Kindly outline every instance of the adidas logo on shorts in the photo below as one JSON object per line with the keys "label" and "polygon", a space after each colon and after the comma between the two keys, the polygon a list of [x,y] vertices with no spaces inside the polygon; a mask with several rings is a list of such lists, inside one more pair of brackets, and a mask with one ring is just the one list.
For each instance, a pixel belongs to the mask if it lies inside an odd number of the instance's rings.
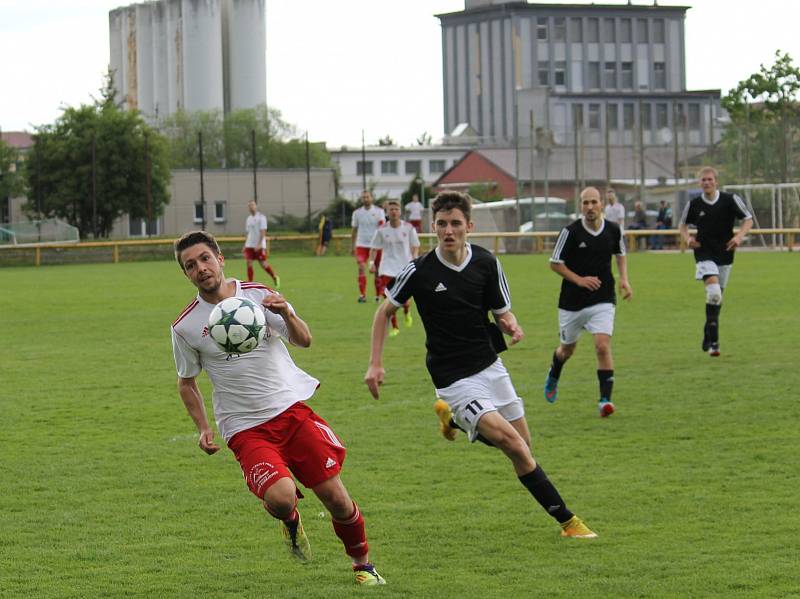
{"label": "adidas logo on shorts", "polygon": [[326,462],[325,467],[327,469],[329,469],[335,466],[337,463],[336,461],[329,457]]}

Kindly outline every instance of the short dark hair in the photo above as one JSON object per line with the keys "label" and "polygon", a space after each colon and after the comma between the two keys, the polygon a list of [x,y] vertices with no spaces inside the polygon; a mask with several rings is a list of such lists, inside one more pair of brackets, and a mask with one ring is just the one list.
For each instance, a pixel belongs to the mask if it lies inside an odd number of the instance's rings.
{"label": "short dark hair", "polygon": [[471,220],[471,198],[467,193],[455,191],[442,191],[435,197],[431,207],[433,217],[435,218],[437,213],[441,211],[448,211],[456,208],[461,210],[468,222]]}
{"label": "short dark hair", "polygon": [[389,199],[384,202],[384,203],[386,207],[390,206],[391,205],[395,205],[401,208],[401,204],[399,200],[395,199]]}
{"label": "short dark hair", "polygon": [[213,235],[205,231],[199,230],[187,232],[174,242],[174,247],[175,257],[182,270],[186,271],[181,260],[181,253],[188,248],[198,244],[205,244],[218,256],[222,253],[217,242]]}

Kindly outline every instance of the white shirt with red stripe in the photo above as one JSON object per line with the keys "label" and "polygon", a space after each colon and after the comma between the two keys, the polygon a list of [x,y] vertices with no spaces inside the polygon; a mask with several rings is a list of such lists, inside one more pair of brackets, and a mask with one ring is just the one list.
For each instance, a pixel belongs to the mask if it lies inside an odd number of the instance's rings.
{"label": "white shirt with red stripe", "polygon": [[371,241],[377,229],[385,220],[385,215],[384,210],[374,205],[368,209],[362,206],[357,209],[352,213],[351,226],[357,229],[356,246],[369,248],[371,245]]}
{"label": "white shirt with red stripe", "polygon": [[255,215],[248,215],[246,222],[246,236],[245,247],[257,249],[266,249],[266,238],[261,239],[261,230],[267,231],[267,216],[257,211]]}
{"label": "white shirt with red stripe", "polygon": [[407,203],[405,207],[405,211],[408,219],[414,221],[418,221],[422,219],[423,204],[419,201],[412,201]]}
{"label": "white shirt with red stripe", "polygon": [[[171,327],[173,351],[178,377],[191,379],[205,369],[213,385],[213,408],[218,429],[226,442],[238,432],[258,425],[274,418],[296,402],[310,399],[320,382],[297,367],[280,337],[288,340],[288,329],[282,317],[265,309],[268,328],[265,338],[256,349],[248,354],[229,356],[216,345],[208,334],[208,318],[214,306],[201,298],[198,293],[197,298],[184,310]],[[236,281],[236,296],[247,298],[260,305],[263,298],[273,292],[261,284]]]}
{"label": "white shirt with red stripe", "polygon": [[399,226],[395,228],[388,222],[380,227],[372,238],[371,248],[383,250],[378,274],[394,278],[399,274],[412,258],[411,248],[419,247],[420,243],[416,230],[409,222],[400,221]]}

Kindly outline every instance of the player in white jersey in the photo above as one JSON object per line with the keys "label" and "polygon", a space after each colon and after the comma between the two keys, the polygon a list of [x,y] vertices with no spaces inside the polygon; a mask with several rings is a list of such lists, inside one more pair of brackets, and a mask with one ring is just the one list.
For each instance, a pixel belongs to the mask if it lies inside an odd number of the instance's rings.
{"label": "player in white jersey", "polygon": [[617,201],[615,190],[610,187],[606,189],[606,203],[604,211],[604,216],[606,220],[618,224],[621,230],[624,230],[625,214],[625,210],[623,205]]}
{"label": "player in white jersey", "polygon": [[[203,230],[184,234],[175,244],[176,258],[184,273],[200,293],[183,311],[171,327],[174,358],[178,375],[178,390],[185,407],[200,433],[199,447],[209,455],[219,451],[206,415],[204,400],[195,379],[204,367],[212,381],[214,414],[221,435],[238,460],[250,491],[260,499],[268,512],[279,521],[282,535],[292,555],[303,562],[311,559],[310,547],[297,508],[298,491],[292,476],[312,490],[331,514],[333,527],[351,559],[357,583],[370,585],[383,584],[383,580],[369,561],[364,519],[338,476],[347,451],[329,425],[305,404],[319,385],[318,381],[295,365],[280,337],[297,346],[308,347],[311,342],[310,329],[281,295],[257,283],[246,283],[224,277],[224,259],[213,236]],[[252,352],[242,355],[227,355],[210,338],[207,325],[210,312],[219,301],[235,296],[245,297],[264,307],[268,330],[263,342]]]}
{"label": "player in white jersey", "polygon": [[[399,200],[388,200],[386,204],[386,209],[389,220],[376,231],[371,241],[370,260],[369,264],[370,272],[377,272],[381,293],[394,284],[395,279],[410,261],[418,256],[420,244],[416,229],[409,223],[400,220],[401,210]],[[410,300],[403,304],[406,326],[411,327],[413,320],[410,311]],[[391,321],[392,328],[389,334],[393,337],[399,334],[396,314],[392,314]],[[374,261],[378,251],[382,251],[382,258],[380,264],[377,268]]]}
{"label": "player in white jersey", "polygon": [[256,202],[252,199],[247,206],[250,213],[246,220],[246,238],[243,249],[243,254],[246,260],[248,281],[253,281],[254,276],[253,261],[258,261],[262,267],[273,279],[276,289],[280,289],[280,278],[271,266],[267,261],[266,246],[267,217],[258,211]]}
{"label": "player in white jersey", "polygon": [[[363,204],[353,212],[351,221],[352,231],[351,235],[352,253],[357,260],[358,272],[359,303],[366,303],[366,266],[369,256],[372,239],[378,227],[384,223],[385,215],[382,209],[374,205],[372,196],[369,191],[363,190],[361,197]],[[375,302],[379,301],[381,296],[378,279],[376,274],[374,283],[375,287]],[[381,257],[379,253],[375,260],[380,263]]]}
{"label": "player in white jersey", "polygon": [[423,210],[423,206],[417,194],[413,194],[412,199],[405,207],[406,219],[415,229],[418,233],[422,233],[421,229]]}

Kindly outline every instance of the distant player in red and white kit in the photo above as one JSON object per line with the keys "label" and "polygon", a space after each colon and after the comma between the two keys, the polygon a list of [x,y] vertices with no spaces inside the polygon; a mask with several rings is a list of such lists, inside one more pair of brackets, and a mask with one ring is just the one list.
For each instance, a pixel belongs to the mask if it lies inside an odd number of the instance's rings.
{"label": "distant player in red and white kit", "polygon": [[[297,346],[308,347],[311,342],[311,332],[284,297],[262,285],[224,278],[224,259],[213,236],[203,231],[193,231],[175,241],[175,256],[185,275],[198,288],[199,294],[183,311],[172,325],[171,331],[179,394],[200,435],[199,447],[209,455],[219,450],[207,418],[203,398],[195,380],[204,367],[212,383],[214,415],[221,435],[240,463],[248,489],[260,499],[268,512],[279,521],[282,535],[292,555],[304,563],[311,558],[310,546],[297,509],[298,492],[292,476],[315,493],[331,514],[334,530],[352,561],[357,584],[373,585],[386,583],[369,561],[364,519],[338,476],[347,451],[326,422],[305,404],[320,383],[295,365],[281,338]],[[263,342],[252,352],[241,355],[227,355],[209,337],[207,324],[209,315],[218,302],[234,296],[247,298],[264,307],[268,331]]]}
{"label": "distant player in red and white kit", "polygon": [[[369,264],[370,272],[377,272],[380,289],[382,294],[394,284],[395,279],[410,261],[418,257],[420,244],[416,229],[410,223],[400,220],[401,208],[398,200],[388,200],[386,204],[386,212],[389,220],[377,230],[371,242],[370,260]],[[403,304],[406,326],[411,327],[413,320],[410,311],[410,301]],[[389,334],[393,337],[399,334],[396,314],[392,314],[391,321],[392,329]],[[382,251],[382,258],[379,266],[375,266],[374,259],[378,251]]]}
{"label": "distant player in red and white kit", "polygon": [[423,206],[417,194],[413,194],[412,199],[405,207],[406,219],[415,229],[418,233],[422,233],[421,229],[423,210]]}
{"label": "distant player in red and white kit", "polygon": [[253,261],[258,261],[262,267],[273,279],[276,289],[280,289],[280,278],[271,266],[267,261],[266,248],[267,217],[258,211],[256,202],[251,200],[248,205],[250,214],[246,220],[246,238],[243,249],[243,254],[246,260],[248,282],[253,281],[254,274],[253,265]]}
{"label": "distant player in red and white kit", "polygon": [[[353,212],[351,221],[352,231],[351,235],[352,251],[357,261],[358,271],[359,303],[366,303],[366,267],[369,257],[372,239],[378,227],[384,223],[385,215],[382,209],[374,205],[372,194],[367,190],[363,190],[361,197],[363,204]],[[379,302],[381,295],[377,274],[375,280],[375,300]],[[381,258],[379,254],[375,260],[379,263]]]}

